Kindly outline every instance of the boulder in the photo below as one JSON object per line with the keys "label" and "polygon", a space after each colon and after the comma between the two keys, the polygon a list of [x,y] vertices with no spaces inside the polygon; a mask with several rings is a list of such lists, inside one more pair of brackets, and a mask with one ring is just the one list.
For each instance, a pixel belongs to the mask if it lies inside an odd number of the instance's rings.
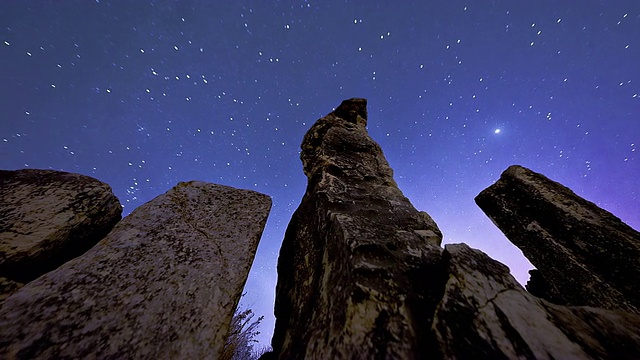
{"label": "boulder", "polygon": [[0,170],[0,276],[21,283],[26,283],[76,257],[88,250],[107,234],[121,218],[122,208],[119,202],[108,185],[93,178],[82,175],[50,170],[24,169],[26,170],[8,171]]}
{"label": "boulder", "polygon": [[278,260],[278,278],[275,309],[276,325],[272,342],[274,354],[266,355],[282,359],[297,359],[414,358],[425,350],[418,319],[429,319],[429,305],[435,306],[439,285],[435,269],[440,261],[441,232],[429,215],[415,209],[398,188],[393,178],[393,173],[379,146],[367,133],[366,99],[351,99],[345,101],[331,113],[317,121],[306,134],[302,143],[301,159],[308,182],[307,190],[287,229]]}
{"label": "boulder", "polygon": [[138,208],[123,220],[102,240],[88,252],[27,284],[7,299],[0,307],[0,359],[21,358],[56,359],[62,358],[95,359],[103,358],[132,359],[144,358],[211,359],[218,358],[228,331],[229,324],[242,292],[271,204],[268,196],[251,191],[194,181],[182,183]]}
{"label": "boulder", "polygon": [[498,181],[480,193],[475,200],[480,207],[515,245],[519,247],[539,272],[532,280],[530,290],[537,295],[560,304],[589,306],[638,312],[640,307],[640,234],[615,216],[591,202],[584,199],[562,185],[521,166],[511,166],[503,173]]}
{"label": "boulder", "polygon": [[448,276],[443,296],[435,311],[432,327],[440,355],[433,358],[454,359],[636,359],[640,351],[640,316],[635,314],[585,307],[568,307],[555,305],[535,297],[522,288],[509,273],[509,269],[480,251],[472,249],[464,244],[446,245],[444,253]]}

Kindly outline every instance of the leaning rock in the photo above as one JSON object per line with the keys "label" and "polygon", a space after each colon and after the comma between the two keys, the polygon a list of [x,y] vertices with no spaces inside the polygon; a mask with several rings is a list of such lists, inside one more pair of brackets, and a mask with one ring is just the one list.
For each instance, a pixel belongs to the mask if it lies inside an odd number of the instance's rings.
{"label": "leaning rock", "polygon": [[442,358],[452,359],[636,359],[640,351],[640,316],[635,314],[585,307],[567,307],[555,305],[533,296],[524,290],[509,273],[509,269],[478,250],[474,250],[463,244],[446,245],[444,255],[448,265],[448,278],[442,300],[435,312],[432,328]]}
{"label": "leaning rock", "polygon": [[122,210],[119,202],[107,184],[87,176],[51,170],[26,170],[8,171],[0,170],[0,275],[22,283],[28,282],[88,250],[107,234],[120,219]]}
{"label": "leaning rock", "polygon": [[[541,175],[519,166],[510,166],[496,183],[483,191],[476,198],[477,204],[524,254],[539,271],[547,286],[538,286],[538,288],[554,289],[552,292],[541,291],[540,295],[549,300],[553,297],[562,296],[559,302],[571,305],[586,305],[611,309],[619,309],[639,313],[640,306],[640,233],[623,223],[619,218],[578,196],[569,189]],[[533,284],[544,282],[537,278]]]}
{"label": "leaning rock", "polygon": [[276,326],[272,342],[274,357],[284,359],[414,358],[425,352],[426,345],[421,338],[420,320],[429,318],[437,300],[441,284],[432,283],[440,279],[433,274],[440,261],[441,234],[435,223],[426,213],[417,211],[403,195],[392,178],[393,173],[378,144],[370,138],[365,128],[367,120],[366,99],[352,99],[345,101],[333,112],[317,121],[303,138],[301,158],[308,181],[307,190],[287,229],[278,262],[278,281],[275,306]]}
{"label": "leaning rock", "polygon": [[86,253],[28,284],[7,299],[0,309],[0,358],[29,358],[50,359],[67,358],[90,359],[101,358],[124,359],[155,358],[194,359],[217,358],[222,348],[234,310],[241,295],[271,204],[268,196],[254,192],[200,182],[179,183],[179,185],[135,210],[118,224],[109,235]]}

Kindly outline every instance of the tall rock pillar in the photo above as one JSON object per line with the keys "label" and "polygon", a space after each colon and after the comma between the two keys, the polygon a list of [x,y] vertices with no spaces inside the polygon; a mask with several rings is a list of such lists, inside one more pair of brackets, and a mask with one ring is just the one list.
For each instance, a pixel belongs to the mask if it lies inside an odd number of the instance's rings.
{"label": "tall rock pillar", "polygon": [[443,279],[437,280],[437,267],[441,258],[441,234],[435,222],[424,212],[417,211],[397,187],[392,172],[378,144],[371,139],[366,130],[367,116],[366,99],[351,99],[345,101],[334,111],[316,122],[303,138],[301,158],[308,183],[306,192],[288,227],[278,261],[278,280],[275,310],[277,320],[273,340],[274,355],[282,359],[341,358],[415,358],[426,351],[423,333],[443,287]]}

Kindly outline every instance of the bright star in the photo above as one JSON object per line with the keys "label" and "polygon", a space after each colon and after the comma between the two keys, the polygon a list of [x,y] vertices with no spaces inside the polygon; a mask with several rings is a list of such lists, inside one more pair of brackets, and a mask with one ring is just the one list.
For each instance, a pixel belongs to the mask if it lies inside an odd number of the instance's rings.
{"label": "bright star", "polygon": [[498,128],[494,130],[494,132],[495,134],[499,134],[501,131],[502,130]]}

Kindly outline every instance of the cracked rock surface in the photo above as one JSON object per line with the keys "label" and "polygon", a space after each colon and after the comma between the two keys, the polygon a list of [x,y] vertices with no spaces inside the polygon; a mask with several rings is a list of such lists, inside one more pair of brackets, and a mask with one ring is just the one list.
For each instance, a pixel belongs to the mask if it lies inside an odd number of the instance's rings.
{"label": "cracked rock surface", "polygon": [[197,359],[217,358],[224,342],[233,313],[241,295],[271,204],[270,197],[259,193],[196,181],[177,184],[177,186],[136,209],[124,219],[102,240],[85,254],[66,263],[57,269],[27,284],[6,300],[0,308],[0,359],[35,358],[41,359],[80,358],[148,359],[152,358]]}

